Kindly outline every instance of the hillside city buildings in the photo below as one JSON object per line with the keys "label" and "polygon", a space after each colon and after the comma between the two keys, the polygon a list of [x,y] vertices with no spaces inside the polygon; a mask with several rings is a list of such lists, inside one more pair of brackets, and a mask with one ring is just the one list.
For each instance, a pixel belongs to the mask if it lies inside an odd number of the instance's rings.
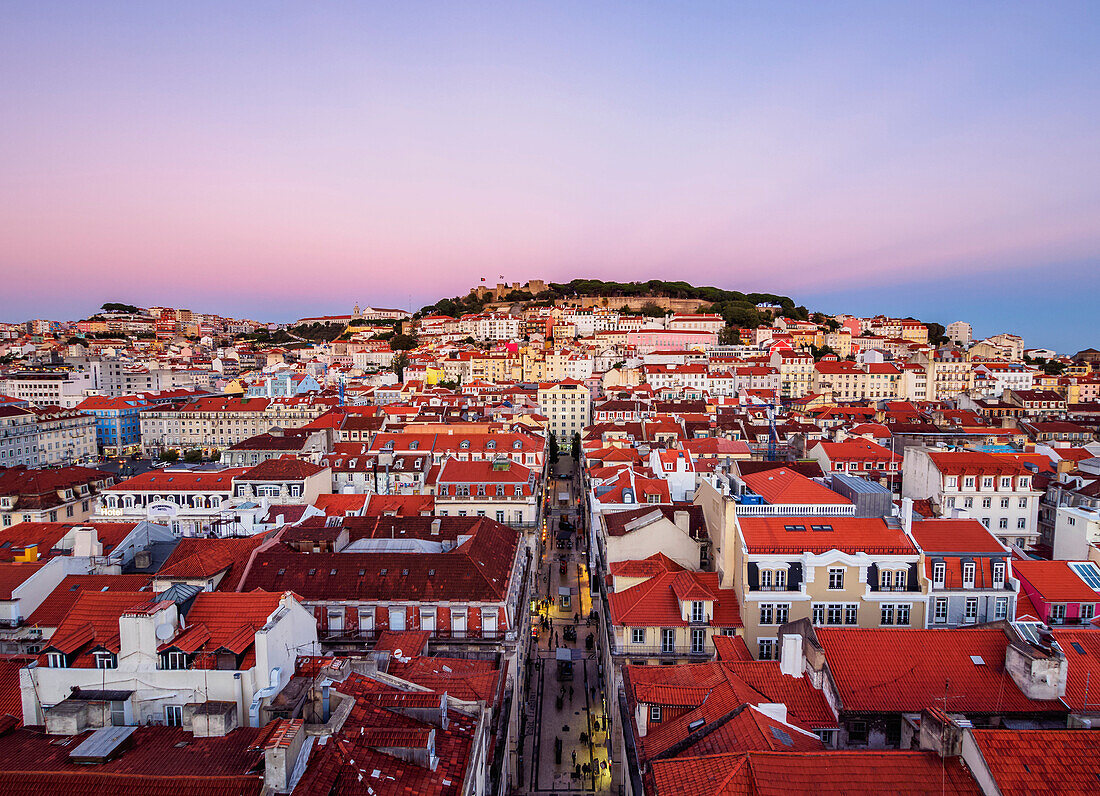
{"label": "hillside city buildings", "polygon": [[812,313],[778,298],[728,307],[685,295],[583,295],[534,280],[485,286],[420,311],[355,305],[350,312],[272,324],[174,308],[113,305],[84,319],[0,324],[0,780],[13,792],[256,794],[494,794],[579,791],[650,796],[772,792],[1079,793],[1097,790],[1100,663],[1100,353],[1030,349],[1011,331],[981,338],[969,323]]}

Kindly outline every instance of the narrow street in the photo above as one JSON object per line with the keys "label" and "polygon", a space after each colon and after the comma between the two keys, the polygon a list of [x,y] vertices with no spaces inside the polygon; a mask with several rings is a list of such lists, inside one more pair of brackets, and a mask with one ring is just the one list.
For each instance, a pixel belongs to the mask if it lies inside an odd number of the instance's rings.
{"label": "narrow street", "polygon": [[[545,490],[548,506],[544,548],[537,583],[538,612],[532,611],[532,633],[539,633],[532,647],[531,678],[526,697],[526,733],[523,745],[524,768],[520,792],[531,794],[578,792],[611,792],[610,768],[606,748],[607,736],[599,674],[599,634],[596,625],[587,623],[592,607],[585,556],[586,536],[581,526],[577,504],[579,486],[573,481],[575,461],[564,454],[554,468]],[[559,521],[564,519],[577,531],[568,535],[572,547],[558,547]],[[575,640],[566,636],[575,630]]]}

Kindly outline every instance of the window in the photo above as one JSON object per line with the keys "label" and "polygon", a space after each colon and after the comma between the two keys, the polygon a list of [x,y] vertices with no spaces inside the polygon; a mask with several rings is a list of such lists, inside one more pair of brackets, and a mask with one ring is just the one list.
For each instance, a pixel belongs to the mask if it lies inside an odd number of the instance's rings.
{"label": "window", "polygon": [[1004,597],[996,598],[995,604],[994,619],[996,620],[1005,619],[1007,616],[1007,611],[1008,599]]}
{"label": "window", "polygon": [[436,629],[436,609],[433,607],[422,607],[420,610],[420,629],[426,631],[434,632]]}
{"label": "window", "polygon": [[895,624],[899,626],[908,626],[910,623],[911,605],[907,604],[897,605],[895,615]]}
{"label": "window", "polygon": [[1080,606],[1080,610],[1079,615],[1082,622],[1085,623],[1091,621],[1095,614],[1095,604],[1083,603]]}
{"label": "window", "polygon": [[769,625],[773,624],[774,614],[774,608],[773,604],[760,604],[760,625]]}
{"label": "window", "polygon": [[675,630],[666,628],[661,630],[661,648],[663,653],[671,653],[675,651]]}
{"label": "window", "polygon": [[52,652],[47,654],[47,668],[65,668],[66,663],[64,654],[59,652]]}
{"label": "window", "polygon": [[701,622],[705,621],[704,602],[702,601],[693,601],[691,604],[691,622]]}
{"label": "window", "polygon": [[1025,510],[1028,506],[1028,498],[1019,498],[1018,503],[1018,507]]}
{"label": "window", "polygon": [[966,598],[964,612],[963,621],[966,623],[972,623],[977,621],[978,602],[978,598]]}
{"label": "window", "polygon": [[894,623],[894,605],[890,604],[882,604],[881,609],[880,624],[884,626],[893,625]]}
{"label": "window", "polygon": [[991,508],[991,498],[987,497],[982,499],[982,508],[987,508],[985,509]]}
{"label": "window", "polygon": [[1009,508],[1010,503],[1010,499],[1006,497],[1000,499],[1000,508]]}
{"label": "window", "polygon": [[117,668],[117,661],[115,655],[112,653],[104,651],[94,653],[95,668],[100,669],[113,669]]}
{"label": "window", "polygon": [[789,620],[789,604],[777,604],[775,607],[775,620],[778,625],[786,624]]}
{"label": "window", "polygon": [[645,628],[632,628],[631,633],[631,642],[634,644],[644,644],[646,633]]}
{"label": "window", "polygon": [[936,623],[943,623],[947,622],[948,614],[948,602],[947,598],[935,598],[933,620]]}
{"label": "window", "polygon": [[771,590],[773,578],[773,570],[760,570],[759,574],[761,590]]}
{"label": "window", "polygon": [[360,608],[358,611],[358,622],[360,634],[364,634],[373,632],[374,626],[374,612],[373,608]]}
{"label": "window", "polygon": [[758,639],[758,656],[759,660],[772,660],[775,658],[776,644],[776,640],[772,639]]}
{"label": "window", "polygon": [[943,562],[935,562],[933,566],[933,585],[942,588],[945,584],[946,564]]}
{"label": "window", "polygon": [[1050,622],[1053,624],[1060,624],[1064,623],[1066,615],[1066,604],[1056,604],[1051,606],[1050,617]]}
{"label": "window", "polygon": [[828,572],[828,588],[831,590],[840,590],[844,588],[844,570],[839,568],[830,568]]}
{"label": "window", "polygon": [[1000,480],[1000,488],[1005,489],[1011,489],[1011,477],[1002,477]]}
{"label": "window", "polygon": [[650,707],[650,716],[649,718],[651,722],[660,722],[661,720],[662,710],[661,706],[654,705]]}
{"label": "window", "polygon": [[968,497],[964,499],[964,508],[973,508],[973,498]]}
{"label": "window", "polygon": [[174,727],[183,727],[183,709],[182,705],[165,705],[165,722],[167,726]]}
{"label": "window", "polygon": [[820,625],[824,624],[825,618],[825,607],[820,604],[812,605],[812,624],[816,625]]}
{"label": "window", "polygon": [[1017,529],[1026,529],[1027,525],[1027,519],[1022,517],[1018,519],[1017,525]]}
{"label": "window", "polygon": [[186,654],[180,651],[170,651],[163,654],[163,668],[169,670],[182,670],[187,669],[187,658]]}
{"label": "window", "polygon": [[868,724],[864,721],[853,721],[849,724],[848,733],[848,744],[865,744],[868,740]]}
{"label": "window", "polygon": [[972,477],[964,477],[964,488],[969,489],[973,489],[975,485],[975,478],[971,476]]}
{"label": "window", "polygon": [[975,580],[975,564],[971,562],[963,563],[962,579],[964,588],[974,588]]}
{"label": "window", "polygon": [[847,625],[856,625],[858,622],[858,606],[853,604],[845,605],[844,612],[844,623]]}
{"label": "window", "polygon": [[783,569],[779,569],[774,571],[775,590],[780,591],[785,590],[787,585],[787,570]]}
{"label": "window", "polygon": [[993,489],[994,485],[994,477],[982,477],[982,489],[984,490]]}
{"label": "window", "polygon": [[696,654],[700,654],[705,652],[706,632],[704,628],[691,628],[691,653]]}
{"label": "window", "polygon": [[1000,518],[998,522],[998,527],[1001,529],[1008,529],[1008,518]]}
{"label": "window", "polygon": [[327,614],[328,628],[331,633],[338,633],[344,630],[344,608],[329,608]]}
{"label": "window", "polygon": [[405,609],[402,607],[394,607],[389,609],[389,630],[405,631]]}
{"label": "window", "polygon": [[843,615],[843,606],[839,604],[828,604],[826,612],[826,624],[833,625],[838,625],[842,623]]}
{"label": "window", "polygon": [[1003,588],[1005,579],[1005,564],[1000,562],[995,562],[992,567],[993,584],[994,588]]}

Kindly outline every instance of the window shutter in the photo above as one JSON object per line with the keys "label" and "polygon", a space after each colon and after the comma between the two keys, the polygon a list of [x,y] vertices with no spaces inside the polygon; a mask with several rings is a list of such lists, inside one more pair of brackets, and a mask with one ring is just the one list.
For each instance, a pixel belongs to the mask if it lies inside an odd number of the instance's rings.
{"label": "window shutter", "polygon": [[788,571],[788,589],[793,591],[800,589],[803,579],[803,564],[800,562],[791,562]]}
{"label": "window shutter", "polygon": [[871,563],[868,568],[867,578],[869,590],[873,592],[879,590],[879,575],[877,563]]}
{"label": "window shutter", "polygon": [[918,567],[918,563],[910,563],[907,582],[907,591],[919,591]]}
{"label": "window shutter", "polygon": [[757,564],[753,562],[749,562],[747,565],[748,577],[748,584],[749,590],[759,590],[759,568]]}

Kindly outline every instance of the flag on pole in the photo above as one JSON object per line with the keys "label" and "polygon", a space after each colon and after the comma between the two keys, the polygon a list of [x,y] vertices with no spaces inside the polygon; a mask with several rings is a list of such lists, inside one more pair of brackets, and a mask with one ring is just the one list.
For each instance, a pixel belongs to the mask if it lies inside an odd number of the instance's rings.
{"label": "flag on pole", "polygon": [[484,278],[483,276],[480,281],[483,282],[487,281],[486,280],[485,276]]}

